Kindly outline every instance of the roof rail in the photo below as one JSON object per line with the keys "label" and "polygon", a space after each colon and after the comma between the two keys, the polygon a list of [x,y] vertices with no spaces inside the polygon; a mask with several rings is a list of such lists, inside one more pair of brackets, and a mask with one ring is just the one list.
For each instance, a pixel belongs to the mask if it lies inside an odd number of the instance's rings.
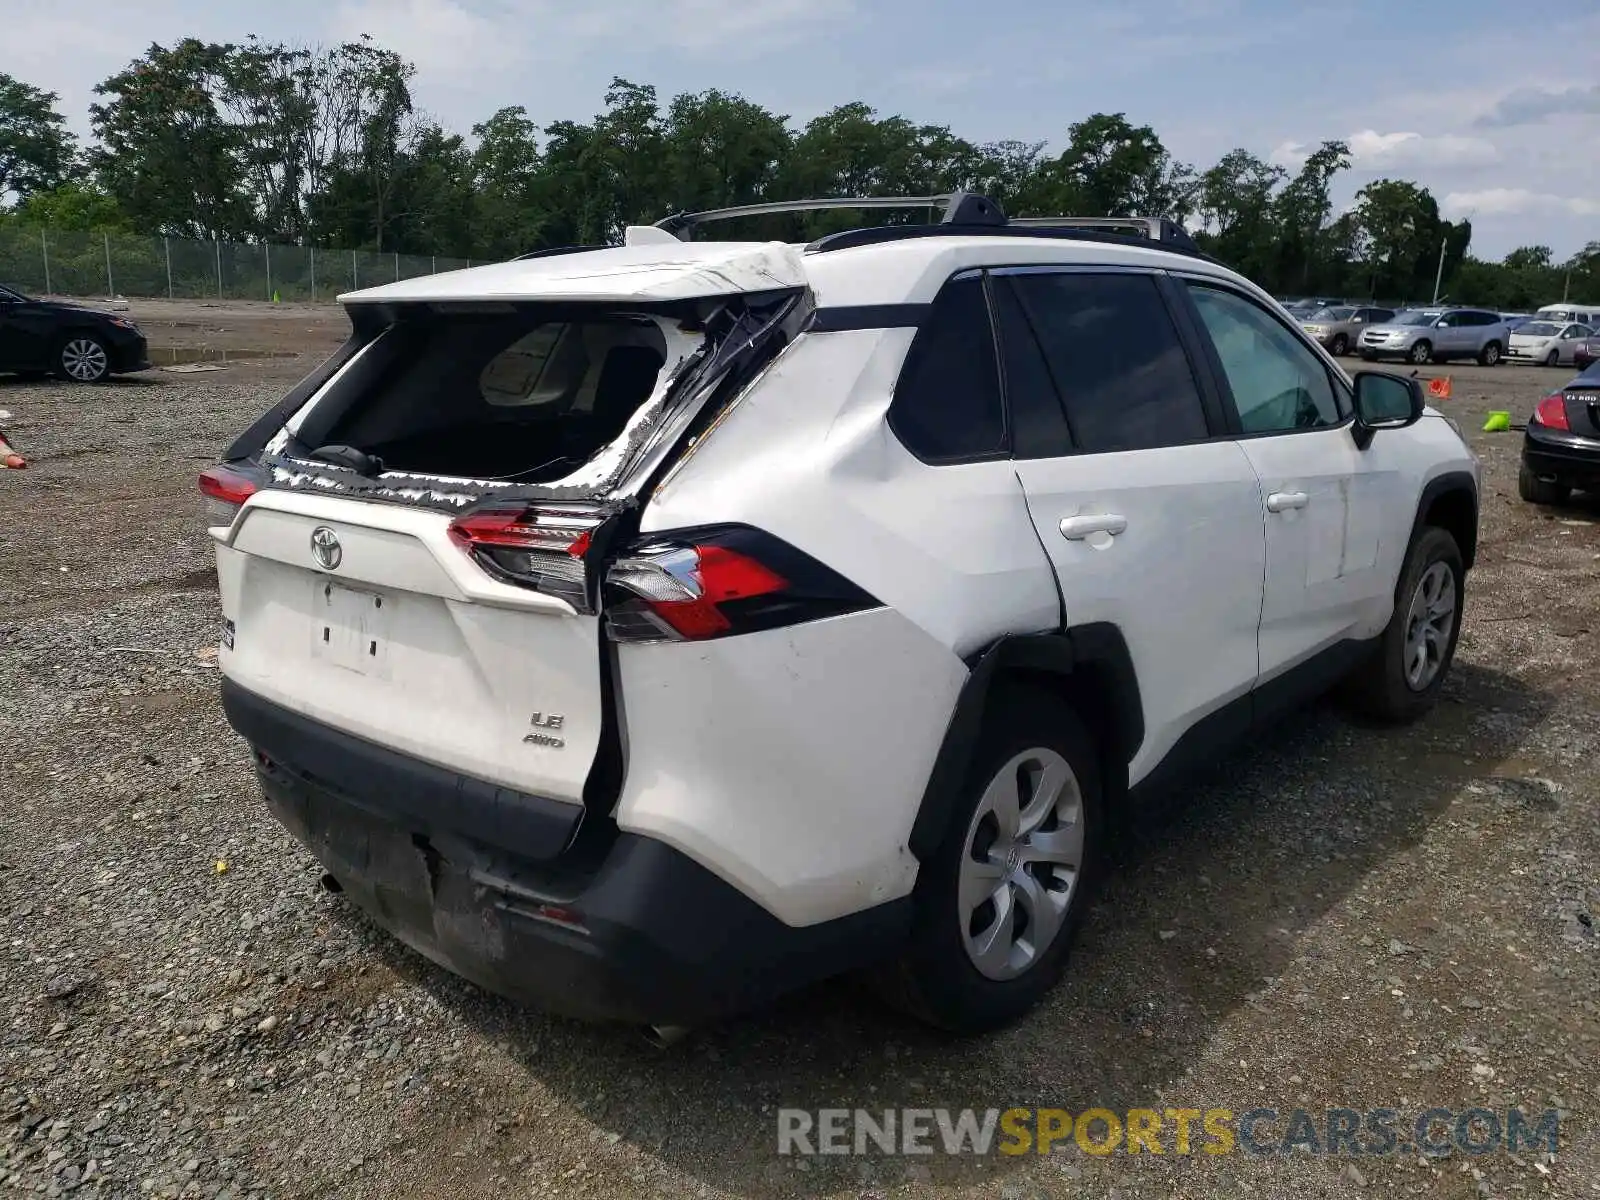
{"label": "roof rail", "polygon": [[1011,218],[1008,224],[1014,227],[1072,230],[1095,233],[1132,234],[1171,246],[1193,251],[1198,249],[1192,238],[1181,225],[1166,218],[1148,217],[1093,217],[1056,216]]}
{"label": "roof rail", "polygon": [[972,193],[956,192],[947,194],[904,197],[839,197],[762,203],[696,212],[683,212],[671,215],[657,222],[655,226],[685,240],[701,223],[755,216],[841,209],[880,209],[937,208],[942,210],[941,224],[1005,226],[1007,218],[998,204],[986,197]]}

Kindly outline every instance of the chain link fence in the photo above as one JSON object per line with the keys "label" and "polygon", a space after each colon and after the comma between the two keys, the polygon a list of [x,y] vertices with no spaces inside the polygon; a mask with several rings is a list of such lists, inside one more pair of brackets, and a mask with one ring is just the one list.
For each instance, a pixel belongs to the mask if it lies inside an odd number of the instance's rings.
{"label": "chain link fence", "polygon": [[423,275],[472,266],[472,259],[297,246],[0,227],[0,283],[26,293],[64,296],[331,302],[341,293]]}

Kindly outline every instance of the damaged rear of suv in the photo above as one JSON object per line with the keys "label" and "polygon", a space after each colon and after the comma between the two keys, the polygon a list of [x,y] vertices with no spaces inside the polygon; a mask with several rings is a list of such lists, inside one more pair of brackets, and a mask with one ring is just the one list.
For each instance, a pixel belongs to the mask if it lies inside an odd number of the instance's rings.
{"label": "damaged rear of suv", "polygon": [[669,1023],[741,1003],[745,984],[781,989],[798,964],[783,925],[690,859],[658,842],[620,835],[613,816],[625,755],[613,660],[618,643],[704,637],[845,611],[868,598],[801,554],[751,530],[724,527],[672,544],[637,537],[639,499],[683,448],[796,336],[813,309],[795,251],[785,248],[673,245],[588,253],[515,263],[379,289],[346,298],[353,333],[339,352],[240,438],[200,482],[209,502],[225,620],[221,656],[226,714],[252,746],[270,807],[319,857],[341,888],[417,949],[483,985],[577,1015]]}

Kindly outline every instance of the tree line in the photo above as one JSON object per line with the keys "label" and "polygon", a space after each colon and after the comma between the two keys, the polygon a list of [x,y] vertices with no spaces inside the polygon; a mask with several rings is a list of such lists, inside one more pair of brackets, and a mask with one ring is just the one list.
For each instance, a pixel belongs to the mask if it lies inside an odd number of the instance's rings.
{"label": "tree line", "polygon": [[[1386,177],[1361,187],[1348,211],[1334,212],[1332,184],[1352,163],[1346,143],[1325,140],[1293,172],[1240,147],[1205,170],[1174,158],[1154,130],[1119,113],[1095,113],[1068,125],[1059,151],[1040,141],[973,143],[947,128],[879,114],[863,102],[846,103],[799,126],[743,97],[714,89],[662,99],[652,86],[616,78],[593,119],[537,125],[523,106],[502,107],[464,135],[446,128],[414,103],[415,66],[367,37],[328,48],[271,43],[252,37],[239,44],[158,43],[95,88],[88,146],[74,138],[53,94],[0,72],[0,224],[496,259],[552,246],[614,242],[626,224],[651,222],[672,212],[811,196],[921,195],[963,190],[989,194],[1013,215],[1163,215],[1189,227],[1202,247],[1274,293],[1402,300],[1431,298],[1443,249],[1443,294],[1453,301],[1523,309],[1563,296],[1600,297],[1600,240],[1560,263],[1545,245],[1525,245],[1495,263],[1470,255],[1471,224],[1445,220],[1427,187]],[[833,213],[751,219],[726,235],[801,240],[859,222],[860,214]],[[889,219],[926,219],[912,211]]]}

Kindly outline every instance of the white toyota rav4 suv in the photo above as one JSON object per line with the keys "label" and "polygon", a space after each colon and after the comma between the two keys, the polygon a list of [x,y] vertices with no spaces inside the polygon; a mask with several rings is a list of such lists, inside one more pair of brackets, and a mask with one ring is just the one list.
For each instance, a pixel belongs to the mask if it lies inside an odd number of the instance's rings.
{"label": "white toyota rav4 suv", "polygon": [[350,339],[204,473],[221,588],[223,704],[254,755],[268,806],[326,867],[324,880],[421,953],[488,988],[572,1015],[678,1028],[739,1010],[818,978],[864,967],[911,1013],[958,1032],[991,1028],[1023,1014],[1059,977],[1113,821],[1284,709],[1340,683],[1371,714],[1405,721],[1432,705],[1451,665],[1477,532],[1479,463],[1410,378],[1344,371],[1271,300],[1164,221],[1010,221],[982,196],[951,196],[941,224],[854,229],[806,245],[688,240],[694,217],[629,230],[622,247],[563,250],[347,294]]}

